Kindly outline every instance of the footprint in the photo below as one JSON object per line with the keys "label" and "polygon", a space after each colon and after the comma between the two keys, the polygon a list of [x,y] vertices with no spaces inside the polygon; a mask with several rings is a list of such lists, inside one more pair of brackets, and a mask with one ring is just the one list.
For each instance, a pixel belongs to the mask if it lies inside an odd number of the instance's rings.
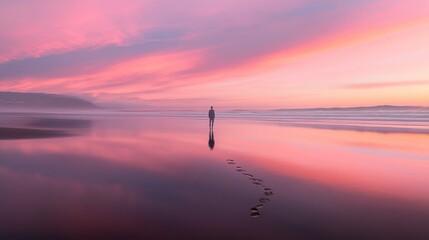
{"label": "footprint", "polygon": [[273,192],[271,191],[265,191],[264,194],[268,196],[274,195],[273,194]]}
{"label": "footprint", "polygon": [[238,166],[236,166],[236,169],[239,170],[244,170],[242,167]]}
{"label": "footprint", "polygon": [[252,177],[254,178],[250,178],[250,180],[260,182],[261,182],[262,184],[263,180],[256,178]]}
{"label": "footprint", "polygon": [[[269,196],[273,195],[271,188],[267,187],[263,184],[263,180],[255,177],[255,176],[246,172],[242,167],[237,165],[236,167],[236,171],[248,177],[253,182],[251,183],[259,186],[264,190],[263,193],[265,196]],[[270,200],[269,198],[263,197],[259,199],[258,204],[250,209],[251,213],[250,216],[254,218],[261,216],[259,210],[264,207],[264,204],[269,202]],[[227,164],[236,164],[236,162],[232,159],[227,159]]]}
{"label": "footprint", "polygon": [[262,208],[264,205],[262,204],[257,204],[254,208],[258,209],[258,210]]}
{"label": "footprint", "polygon": [[258,212],[251,212],[250,216],[254,218],[256,218],[260,216],[260,213]]}

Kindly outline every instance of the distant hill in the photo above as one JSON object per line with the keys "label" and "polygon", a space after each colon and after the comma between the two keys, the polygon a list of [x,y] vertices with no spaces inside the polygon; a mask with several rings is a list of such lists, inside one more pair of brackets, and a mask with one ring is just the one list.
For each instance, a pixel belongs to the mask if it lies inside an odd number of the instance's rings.
{"label": "distant hill", "polygon": [[429,110],[429,107],[415,106],[405,106],[385,105],[377,105],[379,106],[375,106],[353,107],[344,107],[322,108],[312,108],[290,109],[276,109],[273,111],[397,111],[418,110]]}
{"label": "distant hill", "polygon": [[59,110],[76,109],[74,110],[83,109],[94,109],[99,108],[90,101],[85,100],[72,96],[56,94],[32,93],[6,92],[0,92],[0,110],[5,109],[5,110],[14,109],[48,109]]}

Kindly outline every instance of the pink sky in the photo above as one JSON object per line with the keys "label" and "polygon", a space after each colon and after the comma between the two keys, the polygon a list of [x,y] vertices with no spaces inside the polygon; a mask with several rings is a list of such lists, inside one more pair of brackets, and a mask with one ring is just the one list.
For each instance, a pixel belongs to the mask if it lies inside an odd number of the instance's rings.
{"label": "pink sky", "polygon": [[429,105],[429,2],[425,0],[378,0],[373,1],[283,0],[235,0],[184,0],[179,2],[163,0],[68,0],[60,1],[48,0],[32,1],[28,0],[0,1],[0,91],[63,93],[84,97],[99,103],[120,103],[144,107],[177,108],[206,108],[211,105],[224,109],[237,108],[256,108],[260,109],[279,108],[346,106],[390,104],[401,105]]}

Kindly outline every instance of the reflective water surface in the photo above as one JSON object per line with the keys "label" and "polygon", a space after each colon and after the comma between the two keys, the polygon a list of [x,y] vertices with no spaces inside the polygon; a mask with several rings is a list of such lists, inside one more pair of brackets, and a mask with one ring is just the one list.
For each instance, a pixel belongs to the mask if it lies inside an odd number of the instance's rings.
{"label": "reflective water surface", "polygon": [[6,239],[217,239],[429,239],[429,134],[405,132],[356,131],[352,128],[342,129],[319,128],[230,118],[216,119],[214,130],[210,132],[207,119],[179,117],[66,115],[1,115],[0,124],[0,239]]}

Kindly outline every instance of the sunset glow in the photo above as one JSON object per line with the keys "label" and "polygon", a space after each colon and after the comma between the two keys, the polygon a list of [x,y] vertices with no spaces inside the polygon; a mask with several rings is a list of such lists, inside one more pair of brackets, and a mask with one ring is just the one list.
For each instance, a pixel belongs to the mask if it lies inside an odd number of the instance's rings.
{"label": "sunset glow", "polygon": [[222,109],[248,108],[255,109],[379,105],[429,105],[429,2],[424,0],[330,1],[309,0],[305,1],[289,1],[277,0],[263,1],[185,0],[180,2],[161,0],[114,0],[18,1],[0,1],[2,12],[0,23],[0,87],[2,91],[60,93],[83,97],[99,104],[122,104],[139,107],[183,109],[205,109],[212,104]]}

